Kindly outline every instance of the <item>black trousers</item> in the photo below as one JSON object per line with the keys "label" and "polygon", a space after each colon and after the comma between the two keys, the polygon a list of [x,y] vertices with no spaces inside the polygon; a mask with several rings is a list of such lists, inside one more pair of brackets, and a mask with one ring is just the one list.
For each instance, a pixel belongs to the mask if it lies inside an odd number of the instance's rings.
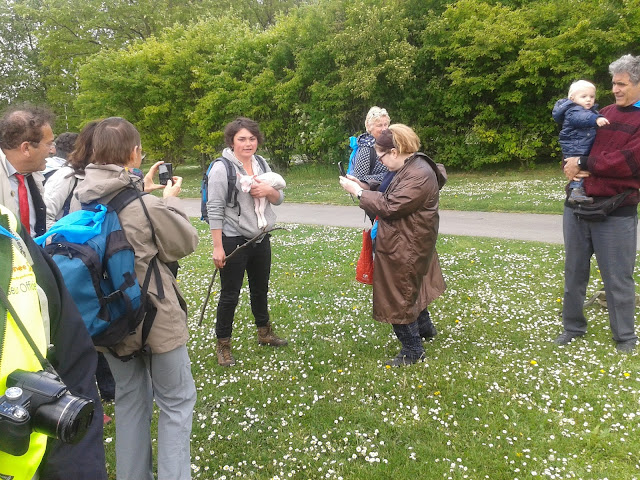
{"label": "black trousers", "polygon": [[[217,310],[216,331],[217,338],[224,338],[231,337],[234,316],[246,270],[250,292],[250,303],[255,322],[258,327],[265,326],[269,323],[268,302],[267,298],[271,261],[271,250],[269,234],[262,241],[239,251],[230,259],[220,271],[221,291]],[[228,257],[238,246],[246,243],[247,239],[243,237],[228,237],[223,235],[223,247]]]}
{"label": "black trousers", "polygon": [[98,362],[96,372],[96,378],[100,395],[103,401],[113,401],[115,398],[115,381],[106,359],[102,353],[98,351]]}

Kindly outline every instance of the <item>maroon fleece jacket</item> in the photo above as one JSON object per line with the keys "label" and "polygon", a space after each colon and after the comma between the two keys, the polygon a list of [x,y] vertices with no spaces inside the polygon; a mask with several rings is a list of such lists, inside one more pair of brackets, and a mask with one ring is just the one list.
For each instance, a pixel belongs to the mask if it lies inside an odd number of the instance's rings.
{"label": "maroon fleece jacket", "polygon": [[640,197],[637,191],[640,186],[640,108],[632,106],[624,107],[619,107],[614,104],[604,108],[599,112],[608,119],[610,124],[599,128],[592,148],[587,160],[587,168],[591,175],[585,179],[584,185],[587,195],[597,197],[610,197],[631,188],[636,190],[626,198],[622,205],[634,206],[639,203]]}

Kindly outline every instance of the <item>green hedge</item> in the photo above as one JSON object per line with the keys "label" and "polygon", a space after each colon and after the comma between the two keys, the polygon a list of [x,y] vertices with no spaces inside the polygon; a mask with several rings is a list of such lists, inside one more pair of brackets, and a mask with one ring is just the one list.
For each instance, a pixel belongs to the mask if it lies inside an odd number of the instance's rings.
{"label": "green hedge", "polygon": [[423,142],[423,149],[450,167],[474,169],[493,164],[536,164],[558,159],[557,128],[549,115],[556,100],[564,96],[571,82],[584,77],[598,85],[598,101],[602,106],[612,102],[608,64],[623,54],[635,53],[640,27],[638,2],[564,1],[499,2],[462,0],[447,5],[443,2],[418,0],[321,0],[292,9],[264,31],[235,18],[217,18],[166,30],[162,35],[120,50],[104,51],[90,58],[80,70],[80,92],[76,106],[85,119],[123,114],[140,128],[145,146],[159,157],[178,162],[184,157],[196,157],[198,152],[214,154],[221,149],[223,125],[240,114],[259,120],[266,136],[268,154],[280,167],[288,165],[292,155],[304,155],[312,161],[330,163],[348,155],[348,136],[362,131],[365,114],[372,104],[388,108],[393,122],[404,122],[415,128]]}

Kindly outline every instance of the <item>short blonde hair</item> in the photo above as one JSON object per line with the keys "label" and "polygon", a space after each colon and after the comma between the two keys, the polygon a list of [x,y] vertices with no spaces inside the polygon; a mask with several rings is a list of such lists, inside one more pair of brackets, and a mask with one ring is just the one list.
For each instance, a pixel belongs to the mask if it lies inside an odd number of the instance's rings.
{"label": "short blonde hair", "polygon": [[587,89],[593,89],[595,93],[596,88],[595,85],[585,80],[580,80],[573,82],[570,86],[568,94],[568,98],[570,99],[579,91]]}
{"label": "short blonde hair", "polygon": [[382,117],[387,117],[390,123],[390,118],[388,113],[386,109],[376,106],[372,106],[368,112],[365,121],[365,130],[370,134],[370,128],[376,120]]}

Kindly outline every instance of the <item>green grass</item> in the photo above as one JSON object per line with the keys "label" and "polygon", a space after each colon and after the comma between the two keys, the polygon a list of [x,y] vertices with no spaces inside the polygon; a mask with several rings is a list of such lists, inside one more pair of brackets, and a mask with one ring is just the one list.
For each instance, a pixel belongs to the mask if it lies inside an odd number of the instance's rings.
{"label": "green grass", "polygon": [[[205,224],[196,220],[202,241],[195,254],[183,260],[179,280],[190,309],[190,352],[198,395],[194,416],[192,449],[193,479],[248,479],[517,479],[540,478],[625,479],[640,478],[640,357],[616,355],[605,309],[588,308],[589,334],[570,346],[557,347],[548,341],[561,332],[560,310],[563,285],[563,247],[539,243],[442,236],[437,247],[449,289],[430,308],[440,334],[426,346],[427,362],[400,369],[385,369],[384,362],[400,350],[390,326],[371,320],[371,287],[355,283],[354,274],[360,239],[355,229],[288,225],[288,231],[274,232],[270,311],[276,332],[290,340],[287,348],[258,347],[245,285],[235,317],[233,351],[238,365],[225,369],[216,365],[214,322],[219,279],[216,283],[203,327],[196,325],[212,270],[210,242]],[[114,479],[114,424],[105,428],[109,470]],[[589,294],[602,286],[594,263]]]}
{"label": "green grass", "polygon": [[[492,170],[476,173],[450,171],[447,183],[440,193],[440,208],[454,210],[477,211],[514,212],[561,214],[563,207],[565,179],[558,165],[537,167],[530,170]],[[353,205],[351,198],[339,186],[337,168],[319,165],[298,165],[285,172],[281,172],[287,181],[286,202],[343,205]],[[182,196],[187,197],[199,197],[201,173],[199,166],[191,165],[179,166],[175,173],[184,177]]]}

